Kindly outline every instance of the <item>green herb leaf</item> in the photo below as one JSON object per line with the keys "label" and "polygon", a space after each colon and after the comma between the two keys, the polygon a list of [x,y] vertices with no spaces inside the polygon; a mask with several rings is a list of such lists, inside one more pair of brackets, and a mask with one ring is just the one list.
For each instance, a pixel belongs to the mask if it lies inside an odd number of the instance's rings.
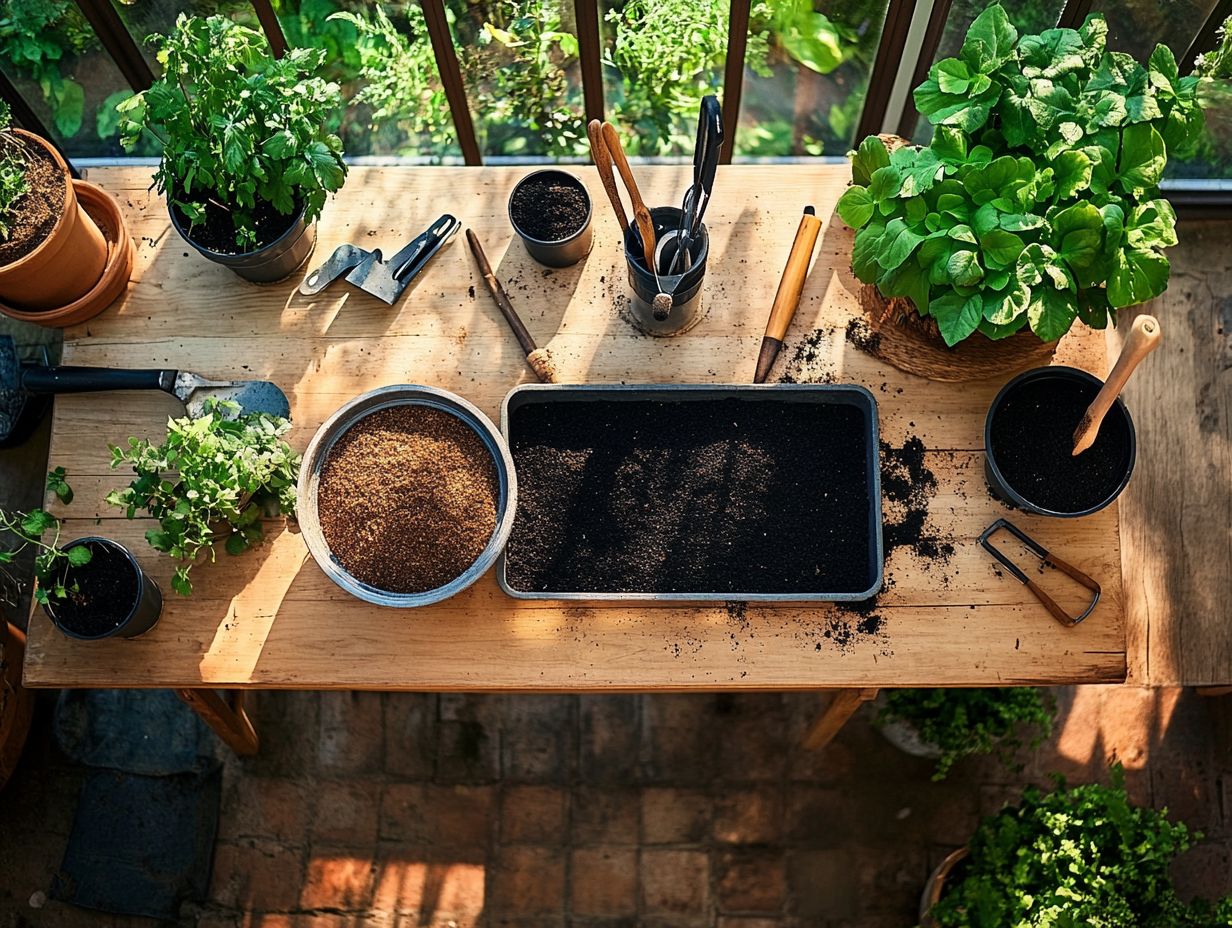
{"label": "green herb leaf", "polygon": [[91,561],[93,554],[90,548],[85,545],[80,545],[69,548],[65,552],[68,562],[75,567],[79,567],[83,566]]}
{"label": "green herb leaf", "polygon": [[990,74],[1013,57],[1018,36],[1005,11],[999,4],[994,3],[982,12],[972,23],[960,51],[960,57],[979,73]]}
{"label": "green herb leaf", "polygon": [[867,188],[860,186],[853,186],[848,188],[839,200],[836,207],[839,215],[846,224],[855,229],[861,228],[869,222],[875,211],[875,203]]}
{"label": "green herb leaf", "polygon": [[1107,283],[1107,297],[1111,306],[1120,308],[1153,299],[1165,290],[1169,277],[1169,265],[1167,259],[1154,250],[1123,248],[1114,256],[1112,273]]}
{"label": "green herb leaf", "polygon": [[888,223],[879,243],[878,262],[884,270],[893,270],[907,260],[923,240],[925,236],[914,231],[901,219],[895,219]]}
{"label": "green herb leaf", "polygon": [[936,319],[942,336],[947,345],[951,347],[972,334],[976,329],[982,317],[983,301],[979,295],[964,296],[955,292],[950,292],[931,301],[930,313]]}

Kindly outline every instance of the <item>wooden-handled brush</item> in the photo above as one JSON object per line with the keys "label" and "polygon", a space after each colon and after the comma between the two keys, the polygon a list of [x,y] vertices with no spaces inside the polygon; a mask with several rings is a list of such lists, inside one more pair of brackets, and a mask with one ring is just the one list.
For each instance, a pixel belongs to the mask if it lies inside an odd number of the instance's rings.
{"label": "wooden-handled brush", "polygon": [[616,183],[613,171],[613,160],[602,132],[602,121],[595,119],[589,122],[587,128],[591,154],[599,174],[603,187],[614,210],[622,231],[628,230],[629,222]]}
{"label": "wooden-handled brush", "polygon": [[816,217],[814,207],[806,206],[799,225],[770,313],[755,370],[754,383],[764,383],[781,348],[783,339],[797,308],[821,226],[820,220]]}
{"label": "wooden-handled brush", "polygon": [[1100,391],[1088,408],[1074,433],[1074,445],[1072,454],[1076,456],[1087,450],[1095,441],[1104,418],[1131,375],[1141,361],[1162,342],[1162,334],[1158,321],[1151,315],[1140,315],[1134,321],[1121,352],[1112,370]]}

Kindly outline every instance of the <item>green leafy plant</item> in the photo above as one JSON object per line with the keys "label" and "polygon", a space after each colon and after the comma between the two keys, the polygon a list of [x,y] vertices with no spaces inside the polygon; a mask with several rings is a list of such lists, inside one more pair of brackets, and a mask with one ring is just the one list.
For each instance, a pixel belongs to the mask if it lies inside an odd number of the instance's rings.
{"label": "green leafy plant", "polygon": [[239,555],[262,539],[261,515],[292,514],[295,506],[295,482],[301,457],[281,438],[291,428],[288,420],[263,413],[239,415],[239,406],[233,402],[209,402],[203,417],[170,420],[165,440],[160,445],[130,437],[127,448],[111,446],[113,468],[128,463],[137,477],[127,488],[109,493],[105,501],[124,510],[131,520],[141,511],[158,520],[158,527],[145,533],[150,546],[182,562],[173,576],[173,586],[179,595],[191,595],[190,570],[203,554],[214,560],[216,544],[221,543],[228,554]]}
{"label": "green leafy plant", "polygon": [[1011,764],[1015,752],[1025,744],[1033,748],[1051,733],[1055,704],[1050,695],[1036,688],[1022,687],[963,689],[897,689],[888,691],[878,718],[879,723],[902,722],[910,726],[922,740],[940,751],[932,779],[943,780],[955,762],[965,757],[980,754],[994,754],[1005,764]]}
{"label": "green leafy plant", "polygon": [[1111,785],[1090,784],[1067,789],[1062,782],[1050,794],[1028,787],[1018,804],[983,820],[969,844],[970,852],[930,914],[937,928],[1160,928],[1210,928],[1232,924],[1232,901],[1184,903],[1177,895],[1168,869],[1172,860],[1202,836],[1192,835],[1184,824],[1168,822],[1166,813],[1133,806],[1125,792],[1121,767],[1113,767]]}
{"label": "green leafy plant", "polygon": [[48,472],[46,482],[46,488],[54,493],[63,505],[72,504],[74,493],[67,480],[66,468],[58,467]]}
{"label": "green leafy plant", "polygon": [[1169,264],[1162,250],[1176,244],[1174,211],[1157,189],[1170,154],[1186,156],[1201,139],[1203,120],[1196,96],[1198,77],[1181,77],[1172,51],[1160,44],[1145,68],[1125,54],[1106,50],[1106,22],[1093,14],[1079,30],[1055,29],[1020,37],[999,4],[992,5],[973,22],[958,57],[938,61],[915,93],[916,106],[936,128],[930,145],[890,148],[878,137],[865,138],[852,158],[853,184],[839,201],[839,216],[857,230],[852,267],[862,281],[875,284],[885,297],[908,297],[922,316],[933,317],[946,344],[953,345],[976,332],[997,340],[1028,326],[1043,341],[1059,339],[1079,317],[1089,326],[1103,328],[1112,311],[1159,296],[1168,284]]}
{"label": "green leafy plant", "polygon": [[[67,572],[70,567],[82,567],[91,560],[92,554],[87,546],[70,547],[66,551],[59,546],[61,523],[54,515],[41,508],[26,512],[0,510],[0,531],[15,539],[13,545],[0,551],[0,568],[8,567],[25,549],[35,549],[34,573],[38,582],[33,594],[35,601],[47,607],[54,600],[64,600],[76,587],[66,586]],[[57,482],[67,490],[70,500],[72,495],[65,480],[64,468],[57,468]],[[52,537],[47,542],[43,539],[49,532]]]}
{"label": "green leafy plant", "polygon": [[11,132],[11,113],[7,104],[0,100],[0,239],[7,240],[10,234],[10,227],[19,207],[19,201],[28,193],[29,187],[26,175],[26,150],[23,142]]}
{"label": "green leafy plant", "polygon": [[3,0],[0,4],[0,59],[37,84],[51,110],[55,128],[64,138],[78,134],[83,122],[85,91],[80,83],[64,75],[63,70],[69,60],[98,45],[98,40],[76,5],[69,0]]}
{"label": "green leafy plant", "polygon": [[328,194],[342,187],[346,174],[340,138],[324,129],[329,117],[342,106],[339,87],[312,75],[323,63],[325,51],[295,47],[279,60],[272,57],[263,34],[218,15],[204,19],[180,15],[171,34],[151,37],[165,74],[148,90],[118,104],[123,145],[131,151],[144,131],[152,134],[162,143],[162,160],[155,176],[156,184],[194,225],[205,220],[207,204],[224,209],[231,219],[236,245],[246,250],[260,245],[254,215],[259,203],[268,203],[281,215],[292,216],[302,207],[307,222],[318,218]]}

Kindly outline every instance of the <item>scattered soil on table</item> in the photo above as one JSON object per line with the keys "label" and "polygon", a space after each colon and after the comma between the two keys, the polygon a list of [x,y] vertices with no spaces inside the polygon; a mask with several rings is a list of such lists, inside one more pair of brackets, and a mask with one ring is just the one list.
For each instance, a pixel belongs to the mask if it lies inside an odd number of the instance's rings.
{"label": "scattered soil on table", "polygon": [[880,347],[881,337],[879,333],[875,331],[866,319],[859,317],[853,317],[848,323],[846,330],[846,337],[849,342],[859,349],[871,355],[877,356]]}
{"label": "scattered soil on table", "polygon": [[47,239],[63,212],[67,191],[67,179],[51,155],[39,145],[19,143],[26,154],[26,178],[29,190],[14,202],[8,238],[0,242],[0,266],[12,264],[32,252]]}
{"label": "scattered soil on table", "polygon": [[829,363],[828,350],[830,331],[822,329],[816,329],[795,346],[779,378],[779,383],[832,383],[836,380],[833,372],[824,369]]}
{"label": "scattered soil on table", "polygon": [[881,470],[883,498],[890,506],[884,515],[883,539],[887,560],[894,549],[907,547],[926,567],[948,562],[955,552],[952,540],[927,529],[928,507],[937,489],[937,479],[925,462],[926,448],[917,436],[910,436],[902,448],[894,448],[885,442],[881,442]]}
{"label": "scattered soil on table", "polygon": [[1059,377],[1048,377],[1024,383],[1005,397],[991,425],[991,452],[1006,482],[1027,501],[1055,512],[1080,512],[1103,502],[1116,491],[1124,477],[1129,458],[1129,432],[1125,418],[1112,409],[1105,418],[1094,444],[1079,456],[1072,456],[1074,431],[1099,389],[1095,384]]}
{"label": "scattered soil on table", "polygon": [[69,596],[63,600],[53,600],[53,608],[59,625],[76,634],[86,637],[100,637],[117,628],[129,615],[135,603],[138,592],[139,579],[138,572],[123,552],[109,546],[91,542],[87,544],[92,553],[91,561],[79,568],[67,570],[64,583]]}
{"label": "scattered soil on table", "polygon": [[379,410],[361,419],[336,442],[322,467],[317,502],[322,532],[333,556],[356,578],[382,590],[398,593],[416,593],[438,588],[462,574],[485,549],[496,527],[499,485],[495,461],[480,437],[467,423],[441,410],[413,404]]}
{"label": "scattered soil on table", "polygon": [[515,192],[511,204],[512,219],[517,229],[525,235],[542,242],[555,242],[567,239],[584,227],[587,215],[587,198],[577,184],[548,177],[532,179],[520,185]]}
{"label": "scattered soil on table", "polygon": [[873,571],[868,552],[869,523],[863,414],[855,405],[727,400],[667,402],[648,401],[527,403],[511,413],[510,442],[519,478],[519,509],[507,551],[507,576],[514,589],[537,592],[659,592],[774,593],[857,592],[868,588]]}
{"label": "scattered soil on table", "polygon": [[230,255],[251,253],[272,243],[289,230],[298,220],[300,204],[296,202],[294,211],[288,215],[280,213],[268,201],[258,200],[254,208],[250,211],[257,236],[257,244],[243,248],[237,247],[235,226],[232,211],[210,200],[204,204],[205,217],[202,222],[193,224],[179,208],[173,205],[178,221],[195,243],[216,253]]}

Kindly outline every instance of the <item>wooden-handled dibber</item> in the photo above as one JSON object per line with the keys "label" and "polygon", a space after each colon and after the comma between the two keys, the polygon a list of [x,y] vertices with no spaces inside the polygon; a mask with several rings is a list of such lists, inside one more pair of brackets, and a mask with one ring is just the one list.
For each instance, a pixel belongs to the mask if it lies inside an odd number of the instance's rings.
{"label": "wooden-handled dibber", "polygon": [[799,225],[772,307],[755,369],[754,383],[764,383],[781,348],[784,337],[797,308],[821,226],[812,206],[806,206]]}
{"label": "wooden-handled dibber", "polygon": [[555,363],[546,348],[538,348],[510,301],[502,285],[492,270],[481,245],[473,230],[467,228],[466,235],[469,246],[479,266],[481,274],[493,298],[513,332],[526,356],[527,363],[535,373],[540,381],[546,383],[557,383]]}
{"label": "wooden-handled dibber", "polygon": [[1141,361],[1162,342],[1162,334],[1158,321],[1151,315],[1140,315],[1134,321],[1121,352],[1112,370],[1100,391],[1085,413],[1074,433],[1074,445],[1072,454],[1076,456],[1087,450],[1095,441],[1104,418],[1131,375]]}

